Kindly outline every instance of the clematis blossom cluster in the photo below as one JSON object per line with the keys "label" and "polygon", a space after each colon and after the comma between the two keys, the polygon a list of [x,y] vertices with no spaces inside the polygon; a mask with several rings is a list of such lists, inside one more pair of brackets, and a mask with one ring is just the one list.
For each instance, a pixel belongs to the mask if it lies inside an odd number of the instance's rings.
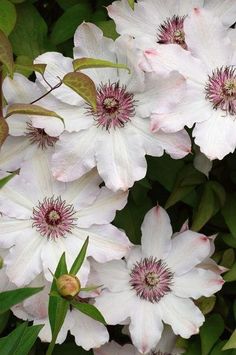
{"label": "clematis blossom cluster", "polygon": [[[235,21],[236,9],[235,0],[201,0],[183,1],[138,0],[132,9],[127,0],[116,1],[107,8],[109,16],[115,21],[117,31],[121,36],[114,40],[105,37],[98,27],[90,23],[82,23],[75,32],[73,58],[54,52],[43,53],[35,59],[34,64],[45,64],[44,74],[37,72],[35,82],[18,73],[4,79],[2,90],[6,102],[5,111],[13,104],[36,104],[52,112],[51,116],[23,114],[15,114],[7,118],[9,134],[0,152],[0,177],[9,179],[0,189],[0,267],[1,291],[24,286],[44,286],[44,290],[11,309],[18,318],[44,325],[38,336],[44,343],[52,340],[48,313],[49,293],[55,271],[61,256],[65,251],[68,267],[72,265],[88,235],[89,243],[85,260],[77,276],[82,286],[101,285],[91,291],[78,293],[73,300],[95,305],[104,317],[108,325],[126,325],[130,339],[129,344],[117,344],[110,336],[106,326],[71,307],[56,341],[63,344],[69,331],[77,344],[86,350],[94,349],[94,355],[182,354],[183,350],[176,345],[177,336],[187,339],[198,332],[206,318],[194,302],[201,297],[210,297],[221,289],[224,283],[221,273],[227,270],[211,259],[214,252],[214,237],[191,231],[186,223],[178,233],[173,232],[170,219],[166,211],[158,205],[150,209],[145,216],[141,228],[141,245],[133,245],[125,231],[113,224],[117,211],[121,211],[127,204],[130,188],[147,174],[146,154],[159,159],[165,153],[174,159],[181,159],[191,153],[195,154],[195,167],[208,176],[213,159],[222,159],[236,148],[236,74],[235,29],[229,28]],[[102,68],[88,68],[80,71],[94,81],[96,93],[96,109],[62,80],[66,74],[75,72],[74,59],[94,58],[112,62],[113,66]],[[191,135],[196,146],[191,147]]]}

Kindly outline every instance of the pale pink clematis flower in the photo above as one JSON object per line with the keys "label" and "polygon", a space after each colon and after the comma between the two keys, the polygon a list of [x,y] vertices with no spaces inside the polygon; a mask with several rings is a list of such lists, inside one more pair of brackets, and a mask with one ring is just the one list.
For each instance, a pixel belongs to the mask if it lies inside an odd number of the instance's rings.
{"label": "pale pink clematis flower", "polygon": [[104,286],[103,292],[96,299],[95,304],[102,313],[108,324],[119,324],[125,321],[130,323],[129,330],[133,343],[142,354],[154,349],[161,337],[163,329],[163,322],[171,326],[175,334],[187,339],[192,335],[198,333],[200,327],[204,321],[204,316],[191,299],[197,299],[202,296],[208,297],[220,290],[224,282],[219,274],[197,266],[210,254],[211,247],[209,239],[201,234],[187,230],[171,238],[172,230],[169,218],[165,210],[160,207],[154,207],[146,214],[142,226],[142,246],[133,247],[126,260],[112,261],[103,264],[95,263],[92,269]]}
{"label": "pale pink clematis flower", "polygon": [[[177,337],[172,331],[170,327],[166,326],[163,331],[161,338],[157,345],[153,351],[147,353],[146,355],[178,355],[184,353],[183,349],[177,348],[175,346],[176,341]],[[94,355],[142,355],[133,345],[129,344],[122,346],[113,341],[102,346],[98,349],[94,349]]]}
{"label": "pale pink clematis flower", "polygon": [[184,0],[139,0],[134,5],[134,10],[131,9],[128,0],[123,0],[119,1],[115,1],[107,7],[109,16],[115,21],[117,33],[124,35],[132,35],[136,40],[137,47],[143,49],[152,48],[156,43],[165,44],[177,44],[186,49],[187,45],[185,39],[184,20],[194,7],[203,7],[211,12],[213,15],[218,17],[227,28],[234,24],[236,16],[236,8],[234,0]]}
{"label": "pale pink clematis flower", "polygon": [[[99,188],[101,180],[95,169],[74,182],[69,184],[55,181],[50,173],[50,161],[46,152],[38,153],[37,158],[24,163],[21,170],[21,174],[14,177],[0,190],[0,211],[5,215],[1,218],[0,247],[5,248],[11,248],[8,254],[5,258],[6,272],[10,280],[18,286],[26,285],[35,278],[39,273],[44,272],[46,278],[51,281],[51,275],[48,269],[54,271],[63,252],[67,255],[68,265],[72,265],[81,248],[88,235],[90,240],[87,254],[102,262],[123,257],[129,249],[130,243],[125,234],[110,223],[113,219],[117,210],[121,209],[126,205],[128,193],[124,192],[113,193],[104,187]],[[88,263],[84,263],[83,268],[84,272],[82,281],[86,282],[89,269]]]}
{"label": "pale pink clematis flower", "polygon": [[161,70],[178,70],[186,79],[186,92],[183,96],[182,100],[176,105],[172,111],[153,114],[152,127],[153,131],[163,130],[166,132],[175,132],[182,129],[186,125],[189,127],[195,126],[192,133],[195,138],[195,142],[200,148],[201,152],[205,154],[209,159],[223,159],[226,155],[235,150],[236,144],[236,64],[236,50],[227,34],[227,32],[218,19],[213,17],[210,13],[203,9],[195,8],[192,13],[185,21],[184,26],[186,42],[191,53],[182,49],[180,46],[174,45],[159,46],[159,47],[145,52],[146,61],[141,64],[145,70],[156,71]]}
{"label": "pale pink clematis flower", "polygon": [[[78,346],[82,346],[86,350],[95,347],[99,347],[109,340],[109,335],[105,325],[93,319],[76,309],[71,309],[67,314],[64,322],[57,339],[56,343],[60,344],[64,342],[69,331],[75,338],[75,342]],[[34,325],[40,324],[44,325],[39,334],[39,337],[42,342],[51,342],[51,332],[48,314],[48,305],[51,283],[44,279],[43,275],[41,274],[30,283],[29,287],[35,287],[44,286],[43,290],[37,294],[27,299],[20,304],[13,307],[12,310],[17,317],[24,320],[33,321]],[[82,294],[84,293],[80,291],[80,302],[91,302],[93,299],[84,298]],[[80,272],[76,275],[80,280]],[[86,287],[85,283],[80,286]]]}
{"label": "pale pink clematis flower", "polygon": [[[165,151],[176,159],[183,158],[191,149],[191,143],[185,130],[170,135],[163,132],[151,133],[149,116],[153,109],[171,104],[177,101],[181,91],[185,85],[185,81],[182,76],[175,72],[171,73],[166,76],[146,75],[138,67],[137,55],[132,39],[127,36],[120,38],[115,41],[103,37],[102,31],[93,24],[84,23],[77,28],[74,39],[75,43],[74,54],[75,58],[86,57],[98,58],[125,64],[131,69],[131,75],[127,70],[110,68],[87,69],[83,72],[88,74],[95,83],[97,90],[97,108],[96,112],[69,88],[64,85],[51,93],[65,104],[65,110],[57,111],[65,120],[66,131],[70,120],[70,113],[73,107],[77,107],[77,120],[72,120],[71,129],[74,133],[63,132],[55,146],[56,150],[52,160],[52,168],[54,177],[60,181],[72,181],[78,178],[91,169],[96,166],[107,187],[115,191],[120,189],[126,190],[145,176],[147,167],[145,155],[162,156]],[[67,72],[72,71],[72,59],[66,58],[58,53],[51,52],[42,55],[36,59],[36,63],[48,63],[44,76],[51,85],[55,84],[58,76],[64,76]],[[43,79],[37,78],[45,85]],[[71,109],[67,111],[69,105]]]}

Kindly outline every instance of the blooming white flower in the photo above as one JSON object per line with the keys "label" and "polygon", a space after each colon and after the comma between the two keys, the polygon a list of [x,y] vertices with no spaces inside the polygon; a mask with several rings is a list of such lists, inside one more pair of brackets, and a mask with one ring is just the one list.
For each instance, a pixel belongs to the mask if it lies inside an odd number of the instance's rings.
{"label": "blooming white flower", "polygon": [[[15,114],[10,117],[7,120],[9,127],[9,135],[1,148],[0,161],[0,169],[7,171],[13,171],[19,169],[25,160],[32,159],[37,156],[39,150],[51,149],[51,155],[53,151],[52,148],[57,140],[56,135],[60,133],[63,129],[63,124],[58,118],[50,117],[33,116],[20,114]],[[15,72],[13,79],[6,77],[3,83],[3,93],[8,104],[25,103],[29,103],[40,97],[45,93],[45,89],[29,80],[22,75]],[[49,108],[46,97],[44,100],[40,100],[37,104]],[[46,132],[41,126],[42,122],[47,122],[46,127]],[[50,102],[55,99],[52,96]],[[53,128],[54,124],[58,129]]]}
{"label": "blooming white flower", "polygon": [[173,132],[181,129],[186,125],[191,128],[196,122],[193,132],[195,139],[195,143],[199,146],[201,151],[210,159],[223,159],[224,156],[234,151],[236,144],[236,71],[235,67],[236,59],[236,51],[231,42],[226,30],[217,18],[212,17],[210,13],[203,9],[195,8],[192,13],[185,21],[184,26],[186,42],[193,55],[183,49],[179,46],[173,45],[159,46],[158,49],[146,50],[145,55],[147,62],[142,65],[147,70],[159,70],[160,67],[169,70],[177,70],[186,77],[186,92],[179,104],[177,104],[171,112],[161,114],[157,113],[153,115],[152,129],[155,130],[161,129],[167,132]]}
{"label": "blooming white flower", "polygon": [[[12,282],[19,286],[27,284],[43,271],[47,279],[52,279],[48,269],[53,272],[63,252],[67,254],[68,265],[72,265],[81,248],[88,235],[90,240],[87,254],[102,262],[123,257],[126,253],[130,246],[130,242],[124,233],[108,223],[113,220],[117,209],[122,209],[127,202],[127,193],[123,192],[113,193],[106,188],[99,188],[101,180],[95,169],[78,180],[69,184],[59,182],[54,180],[50,171],[50,162],[47,154],[43,152],[38,154],[36,159],[24,163],[21,170],[21,174],[12,178],[0,191],[0,210],[4,215],[1,220],[0,243],[1,248],[11,248],[5,259],[7,275]],[[84,271],[83,282],[87,279],[89,268],[86,262],[83,267]]]}
{"label": "blooming white flower", "polygon": [[[172,331],[170,327],[166,326],[163,331],[161,338],[154,350],[151,352],[147,353],[147,355],[167,355],[165,354],[172,355],[178,355],[183,353],[183,349],[179,349],[175,348],[176,338],[177,338],[173,332]],[[120,355],[141,355],[141,354],[133,345],[129,344],[122,346],[118,344],[114,341],[111,342],[106,344],[102,346],[98,349],[94,349],[94,355],[115,355],[113,354]]]}
{"label": "blooming white flower", "polygon": [[[60,344],[64,342],[67,336],[68,331],[75,337],[75,341],[78,346],[82,346],[86,350],[95,347],[99,347],[109,340],[109,335],[105,326],[101,323],[95,320],[76,309],[72,309],[67,312],[66,318],[55,342]],[[39,334],[39,338],[44,342],[51,342],[51,332],[48,314],[48,308],[49,294],[51,286],[51,283],[44,279],[43,275],[41,274],[30,283],[29,287],[35,287],[44,286],[44,289],[40,292],[12,308],[13,313],[19,318],[24,320],[33,321],[34,325],[40,324],[44,325]],[[81,297],[84,292],[80,292],[79,302],[91,302],[91,299]],[[76,275],[80,278],[80,272]],[[87,285],[83,284],[80,286],[84,287]]]}
{"label": "blooming white flower", "polygon": [[[96,166],[107,187],[115,191],[119,189],[126,190],[133,185],[134,181],[139,180],[145,176],[147,167],[145,158],[145,154],[156,156],[163,156],[164,150],[174,158],[181,158],[189,153],[191,144],[187,133],[183,131],[173,134],[167,134],[163,132],[154,133],[150,132],[150,115],[153,108],[166,107],[177,101],[181,90],[185,84],[182,76],[175,72],[163,77],[152,75],[145,76],[143,72],[138,68],[136,53],[133,47],[134,43],[131,38],[126,36],[113,41],[103,37],[102,31],[92,24],[84,23],[78,27],[74,37],[75,45],[74,54],[75,58],[84,57],[100,58],[125,64],[131,69],[131,75],[125,70],[110,68],[90,69],[83,71],[90,76],[97,86],[97,108],[96,112],[69,88],[64,85],[51,93],[66,104],[63,111],[54,109],[65,119],[66,130],[77,132],[72,133],[64,132],[55,145],[56,149],[52,162],[54,177],[61,181],[70,181],[74,180]],[[66,58],[58,53],[51,52],[42,55],[36,59],[36,63],[48,62],[44,76],[53,86],[58,80],[58,76],[63,77],[67,72],[72,71],[72,59]],[[71,124],[71,113],[76,106],[77,110],[74,115]],[[44,86],[43,80],[38,78]]]}
{"label": "blooming white flower", "polygon": [[147,48],[155,46],[156,43],[167,44],[177,44],[185,48],[187,47],[185,40],[184,20],[194,7],[203,7],[209,10],[213,15],[218,17],[226,27],[228,27],[234,24],[236,16],[236,8],[234,0],[228,0],[224,1],[220,0],[182,0],[178,1],[172,0],[165,0],[164,2],[161,0],[139,0],[134,5],[134,10],[131,9],[128,0],[114,1],[110,6],[107,7],[109,16],[115,21],[117,32],[123,35],[126,34],[133,36],[136,40],[136,45],[140,48]]}
{"label": "blooming white flower", "polygon": [[208,297],[222,288],[223,280],[220,275],[211,271],[196,266],[210,254],[210,240],[204,235],[188,230],[175,236],[171,240],[172,230],[168,214],[160,207],[154,207],[146,214],[142,226],[142,246],[133,247],[126,260],[112,261],[103,264],[95,263],[94,270],[104,287],[103,291],[100,296],[96,298],[95,304],[104,316],[108,324],[118,324],[125,321],[130,321],[129,330],[133,343],[141,353],[145,353],[155,348],[161,337],[163,329],[163,322],[171,325],[174,333],[188,339],[192,334],[196,334],[204,321],[204,316],[191,299],[197,299],[202,296]]}

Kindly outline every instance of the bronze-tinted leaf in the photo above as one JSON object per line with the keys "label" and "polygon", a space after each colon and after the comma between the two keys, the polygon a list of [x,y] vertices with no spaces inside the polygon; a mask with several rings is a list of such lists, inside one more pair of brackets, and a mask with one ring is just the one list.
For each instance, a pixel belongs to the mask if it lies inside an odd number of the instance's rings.
{"label": "bronze-tinted leaf", "polygon": [[9,117],[14,114],[21,114],[34,115],[55,117],[58,118],[64,123],[64,122],[63,118],[53,111],[49,110],[37,105],[31,104],[25,104],[18,103],[8,106],[6,117],[6,118]]}
{"label": "bronze-tinted leaf", "polygon": [[5,119],[1,117],[0,120],[0,148],[4,142],[5,141],[7,137],[9,132],[9,128],[7,123]]}
{"label": "bronze-tinted leaf", "polygon": [[75,59],[73,62],[73,66],[75,71],[84,69],[93,68],[114,68],[125,69],[129,71],[130,72],[129,68],[124,64],[114,63],[109,61],[98,59],[83,57],[84,58]]}
{"label": "bronze-tinted leaf", "polygon": [[4,64],[6,67],[11,76],[13,76],[13,67],[14,65],[12,48],[10,43],[8,39],[4,33],[0,30],[0,62]]}
{"label": "bronze-tinted leaf", "polygon": [[66,74],[62,80],[65,85],[69,87],[78,94],[87,102],[91,105],[94,110],[96,110],[96,88],[94,82],[86,75],[80,72],[73,72]]}

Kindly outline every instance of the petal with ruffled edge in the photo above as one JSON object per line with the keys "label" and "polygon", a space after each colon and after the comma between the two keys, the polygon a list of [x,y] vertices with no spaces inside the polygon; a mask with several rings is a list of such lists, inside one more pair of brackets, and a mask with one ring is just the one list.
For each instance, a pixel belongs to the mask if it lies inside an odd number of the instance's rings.
{"label": "petal with ruffled edge", "polygon": [[182,130],[186,126],[190,128],[197,122],[202,122],[207,120],[211,117],[212,113],[212,107],[210,102],[206,101],[205,97],[204,86],[205,82],[202,84],[195,84],[189,81],[188,80],[185,94],[183,96],[181,101],[172,108],[166,110],[162,112],[158,110],[151,115],[151,131],[156,132],[162,130],[165,132],[176,132]]}
{"label": "petal with ruffled edge", "polygon": [[129,344],[122,346],[118,344],[114,341],[111,341],[111,342],[104,345],[98,349],[94,349],[94,355],[136,355],[140,355],[140,354],[133,345]]}
{"label": "petal with ruffled edge", "polygon": [[137,302],[137,298],[136,293],[132,290],[127,290],[122,292],[112,293],[106,290],[104,290],[101,295],[96,298],[94,304],[100,311],[106,320],[107,324],[113,325],[120,324],[128,318],[129,318],[132,311],[138,309],[136,308]]}
{"label": "petal with ruffled edge", "polygon": [[99,263],[92,261],[91,265],[92,273],[99,283],[103,288],[107,288],[113,292],[119,292],[131,289],[131,285],[129,283],[130,278],[129,274],[129,270],[127,269],[125,261],[121,260],[114,260],[104,263]]}
{"label": "petal with ruffled edge", "polygon": [[[112,62],[116,62],[116,56],[114,50],[114,41],[110,39],[103,36],[103,32],[95,25],[91,23],[82,23],[77,29],[74,35],[74,58],[88,57],[93,58],[107,60]],[[90,77],[94,81],[96,85],[110,81],[111,83],[117,80],[117,70],[109,68],[102,68],[98,69],[87,69],[83,72]]]}
{"label": "petal with ruffled edge", "polygon": [[235,0],[223,0],[225,1],[219,0],[213,0],[215,1],[209,0],[204,0],[204,7],[212,13],[216,17],[220,18],[224,25],[229,27],[235,23],[236,13],[236,11]]}
{"label": "petal with ruffled edge", "polygon": [[52,166],[53,176],[58,180],[67,182],[75,180],[83,175],[93,168],[96,164],[94,156],[95,142],[98,131],[97,127],[91,127],[89,130],[76,133],[64,133],[60,136],[59,140],[56,144],[55,148],[55,152],[52,157]]}
{"label": "petal with ruffled edge", "polygon": [[181,275],[191,270],[195,266],[205,259],[209,255],[210,251],[210,244],[209,240],[206,236],[189,230],[179,234],[174,238],[172,240],[172,244],[170,252],[165,259],[165,261],[170,269],[177,275]]}
{"label": "petal with ruffled edge", "polygon": [[86,229],[82,229],[76,228],[73,231],[73,235],[77,237],[77,240],[81,240],[84,242],[88,235],[90,240],[88,247],[87,256],[91,256],[99,262],[105,262],[114,259],[119,259],[126,255],[130,248],[131,244],[125,233],[120,230],[112,225],[94,225]]}
{"label": "petal with ruffled edge", "polygon": [[99,194],[93,204],[83,209],[78,212],[78,226],[84,228],[91,226],[93,224],[106,224],[111,222],[114,218],[117,210],[120,210],[126,205],[128,196],[128,192],[119,191],[117,192],[113,192],[109,190],[105,187],[102,187]]}
{"label": "petal with ruffled edge", "polygon": [[[48,52],[39,56],[34,60],[34,64],[47,64],[46,68],[44,72],[44,76],[36,72],[37,80],[49,91],[51,87],[55,87],[63,78],[67,73],[75,71],[72,63],[73,59],[63,56],[63,54],[55,52]],[[82,98],[66,85],[62,84],[62,85],[51,92],[51,94],[60,100],[71,105],[78,105],[82,103]],[[44,77],[46,80],[45,82]],[[48,82],[50,85],[49,87]]]}
{"label": "petal with ruffled edge", "polygon": [[227,30],[220,22],[218,17],[214,17],[210,12],[202,8],[195,8],[192,12],[190,16],[187,17],[184,23],[185,39],[188,46],[188,50],[196,57],[202,60],[203,63],[207,66],[209,74],[217,67],[220,67],[224,65],[231,64],[232,54],[233,53],[231,43],[227,35]]}
{"label": "petal with ruffled edge", "polygon": [[146,353],[152,350],[157,344],[161,337],[163,329],[163,325],[160,314],[159,305],[151,303],[141,299],[137,298],[135,303],[135,307],[132,307],[130,316],[131,320],[129,328],[130,333],[133,344],[136,346],[141,353]]}
{"label": "petal with ruffled edge", "polygon": [[217,159],[223,159],[227,154],[231,153],[235,150],[236,144],[236,123],[233,117],[229,115],[226,115],[223,111],[219,110],[213,110],[210,118],[206,121],[201,123],[197,123],[193,131],[193,137],[195,137],[195,142],[200,148],[201,152],[205,154],[210,160]]}
{"label": "petal with ruffled edge", "polygon": [[140,61],[140,65],[142,69],[148,72],[153,71],[157,73],[166,73],[170,72],[174,70],[177,71],[185,77],[185,79],[188,79],[198,84],[205,83],[207,76],[206,72],[207,68],[199,59],[192,56],[191,53],[183,49],[181,46],[173,44],[169,45],[159,45],[155,48],[147,49],[144,53],[144,58]]}
{"label": "petal with ruffled edge", "polygon": [[126,190],[133,185],[135,181],[142,179],[146,175],[147,164],[145,158],[145,151],[140,140],[140,136],[128,123],[125,127],[109,130],[111,131],[100,130],[98,139],[97,140],[95,150],[98,172],[103,179],[107,187],[114,191],[121,190]]}
{"label": "petal with ruffled edge", "polygon": [[142,235],[142,240],[141,238],[142,245],[142,249],[144,256],[148,257],[152,256],[157,258],[158,260],[165,258],[168,254],[170,250],[171,246],[171,242],[170,242],[172,234],[172,229],[169,217],[165,210],[161,206],[156,206],[149,211],[145,216],[144,220],[141,227]]}
{"label": "petal with ruffled edge", "polygon": [[76,344],[83,347],[87,351],[92,348],[96,348],[101,346],[109,340],[109,334],[105,326],[101,323],[97,321],[77,310],[73,309],[71,312],[71,317],[72,321],[69,329],[72,335],[74,335]]}
{"label": "petal with ruffled edge", "polygon": [[197,299],[202,296],[209,297],[221,289],[224,282],[222,278],[217,273],[199,268],[195,268],[180,276],[176,276],[172,285],[171,288],[175,295],[180,297],[187,298],[192,298]]}
{"label": "petal with ruffled edge", "polygon": [[180,336],[184,338],[189,338],[190,336],[199,332],[199,327],[203,324],[204,320],[204,316],[200,311],[195,305],[192,300],[180,298],[170,293],[166,295],[160,300],[159,305],[162,320],[171,326],[175,334]]}
{"label": "petal with ruffled edge", "polygon": [[19,233],[17,240],[15,245],[11,248],[9,253],[5,259],[6,269],[7,274],[10,280],[18,286],[24,286],[33,280],[42,270],[41,252],[45,247],[46,249],[47,239],[40,236],[36,231],[32,230],[32,228],[28,228],[23,230],[23,234]]}

